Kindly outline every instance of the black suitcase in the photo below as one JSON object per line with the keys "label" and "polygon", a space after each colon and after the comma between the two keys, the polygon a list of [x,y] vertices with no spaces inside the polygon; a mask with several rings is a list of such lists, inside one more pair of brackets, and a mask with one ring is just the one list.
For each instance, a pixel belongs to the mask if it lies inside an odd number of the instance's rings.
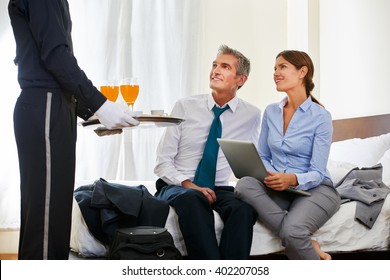
{"label": "black suitcase", "polygon": [[171,235],[166,228],[145,226],[137,226],[139,227],[123,228],[117,229],[109,246],[108,259],[117,260],[172,260],[183,259],[178,249],[175,247],[173,239]]}

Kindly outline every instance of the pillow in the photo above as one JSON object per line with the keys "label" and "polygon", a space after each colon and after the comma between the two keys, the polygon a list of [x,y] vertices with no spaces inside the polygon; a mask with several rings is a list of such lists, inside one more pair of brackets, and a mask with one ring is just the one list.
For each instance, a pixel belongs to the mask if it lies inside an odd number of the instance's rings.
{"label": "pillow", "polygon": [[390,149],[384,153],[384,154],[378,161],[378,163],[381,163],[383,167],[383,170],[382,179],[385,184],[390,187]]}
{"label": "pillow", "polygon": [[335,186],[350,170],[351,170],[357,166],[347,162],[342,162],[336,161],[329,159],[331,160],[328,160],[327,168],[330,174],[332,180]]}
{"label": "pillow", "polygon": [[343,162],[348,162],[353,164],[359,167],[369,167],[375,165],[378,161],[389,148],[390,150],[390,133],[378,136],[366,138],[356,138],[335,142],[332,143],[329,156],[329,159],[336,161]]}

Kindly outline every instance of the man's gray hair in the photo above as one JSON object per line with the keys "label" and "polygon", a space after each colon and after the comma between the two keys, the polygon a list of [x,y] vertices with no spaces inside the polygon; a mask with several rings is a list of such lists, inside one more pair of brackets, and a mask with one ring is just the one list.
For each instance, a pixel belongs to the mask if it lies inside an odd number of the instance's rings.
{"label": "man's gray hair", "polygon": [[250,70],[250,60],[246,57],[240,52],[227,46],[228,45],[221,45],[218,50],[218,54],[227,54],[235,56],[238,60],[236,74],[238,75],[242,75],[249,76]]}

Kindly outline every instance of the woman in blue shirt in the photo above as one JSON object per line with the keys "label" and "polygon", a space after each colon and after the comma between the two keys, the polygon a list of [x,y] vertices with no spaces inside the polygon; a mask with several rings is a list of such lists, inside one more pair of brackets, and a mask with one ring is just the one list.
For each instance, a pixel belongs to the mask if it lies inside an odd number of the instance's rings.
{"label": "woman in blue shirt", "polygon": [[[281,238],[288,259],[331,259],[330,255],[323,252],[316,241],[311,240],[311,235],[321,227],[340,207],[340,198],[334,187],[326,167],[328,159],[333,130],[331,114],[310,94],[314,87],[313,79],[314,67],[312,61],[306,53],[298,51],[286,50],[277,55],[275,65],[274,79],[277,91],[284,92],[288,95],[279,103],[271,104],[267,107],[264,113],[258,146],[260,154],[267,168],[269,175],[261,182],[251,177],[244,177],[238,181],[235,192],[238,197],[255,208],[261,221],[275,234]],[[311,196],[302,196],[283,191],[290,187],[310,191]]]}

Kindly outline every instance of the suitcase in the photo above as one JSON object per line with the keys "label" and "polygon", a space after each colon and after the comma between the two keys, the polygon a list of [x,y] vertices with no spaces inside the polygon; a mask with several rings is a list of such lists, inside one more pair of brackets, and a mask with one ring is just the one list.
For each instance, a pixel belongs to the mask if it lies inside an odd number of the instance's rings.
{"label": "suitcase", "polygon": [[171,235],[166,228],[146,226],[137,226],[139,227],[124,228],[120,228],[116,230],[114,235],[110,244],[107,258],[114,260],[172,260],[183,259],[178,249],[175,247],[173,239]]}

